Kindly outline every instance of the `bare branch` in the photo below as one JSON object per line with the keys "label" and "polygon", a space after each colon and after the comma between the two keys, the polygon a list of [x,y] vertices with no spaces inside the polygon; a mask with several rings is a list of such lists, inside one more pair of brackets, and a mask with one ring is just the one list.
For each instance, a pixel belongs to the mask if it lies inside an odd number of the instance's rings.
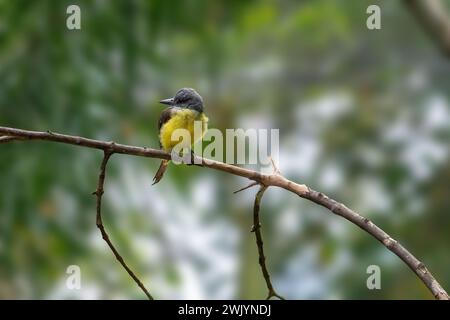
{"label": "bare branch", "polygon": [[23,140],[23,138],[22,137],[8,136],[0,136],[0,144],[3,143],[5,143],[19,140]]}
{"label": "bare branch", "polygon": [[381,242],[384,246],[395,254],[408,265],[409,268],[414,271],[421,281],[425,284],[436,299],[443,300],[449,300],[450,298],[447,293],[421,261],[420,261],[398,242],[371,221],[348,208],[343,204],[336,201],[330,198],[324,194],[310,189],[308,193],[300,196],[310,200],[328,209],[335,214],[340,216],[355,224]]}
{"label": "bare branch", "polygon": [[104,183],[106,175],[106,167],[109,159],[112,154],[112,152],[108,150],[105,150],[103,159],[100,167],[100,171],[99,175],[97,188],[93,195],[96,195],[97,202],[96,203],[96,224],[100,231],[102,235],[102,237],[108,245],[111,250],[116,258],[123,267],[131,277],[142,290],[148,298],[148,299],[153,300],[152,295],[148,291],[140,280],[128,266],[111,241],[105,229],[103,224],[101,210],[102,202],[102,198],[104,191]]}
{"label": "bare branch", "polygon": [[[256,171],[243,168],[221,162],[195,156],[194,163],[200,163],[202,167],[218,170],[230,174],[250,179],[267,187],[272,186],[279,187],[294,193],[303,198],[316,203],[328,209],[335,214],[340,216],[355,224],[381,242],[384,246],[395,254],[406,264],[413,270],[418,277],[427,287],[436,299],[449,300],[450,298],[446,292],[426,267],[415,257],[398,242],[368,219],[362,216],[320,192],[315,191],[302,184],[298,184],[278,174],[262,174]],[[44,132],[29,131],[5,127],[0,127],[0,134],[22,137],[29,140],[38,140],[53,141],[61,143],[69,144],[98,149],[112,153],[118,153],[151,158],[166,159],[170,159],[170,154],[160,150],[125,145],[73,136]]]}
{"label": "bare branch", "polygon": [[435,42],[438,47],[440,48],[444,55],[450,58],[450,17],[444,5],[441,0],[404,0],[405,5],[410,9],[420,23]]}
{"label": "bare branch", "polygon": [[264,254],[262,233],[261,232],[261,226],[259,214],[261,201],[264,194],[268,187],[263,185],[261,185],[255,197],[254,207],[253,212],[253,226],[251,231],[255,233],[256,242],[258,250],[259,259],[259,263],[265,280],[268,291],[267,300],[273,297],[277,297],[282,300],[285,299],[277,293],[273,287],[268,270],[266,266],[266,258]]}
{"label": "bare branch", "polygon": [[240,189],[233,192],[233,194],[236,194],[243,191],[248,189],[257,185],[259,185],[259,183],[257,182],[253,182],[248,185]]}

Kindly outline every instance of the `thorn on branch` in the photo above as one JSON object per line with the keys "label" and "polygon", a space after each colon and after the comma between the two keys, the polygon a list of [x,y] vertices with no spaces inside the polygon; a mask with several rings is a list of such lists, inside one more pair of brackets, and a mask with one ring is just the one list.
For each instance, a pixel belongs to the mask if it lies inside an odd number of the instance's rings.
{"label": "thorn on branch", "polygon": [[116,145],[117,144],[113,141],[110,141],[109,144],[109,149],[106,149],[105,152],[107,152],[111,154],[114,152],[114,148]]}
{"label": "thorn on branch", "polygon": [[281,174],[280,170],[279,169],[275,163],[272,157],[270,156],[269,155],[270,162],[271,162],[274,174]]}
{"label": "thorn on branch", "polygon": [[252,233],[256,231],[256,229],[257,229],[261,228],[261,224],[257,225],[259,226],[252,225],[252,227],[250,231]]}

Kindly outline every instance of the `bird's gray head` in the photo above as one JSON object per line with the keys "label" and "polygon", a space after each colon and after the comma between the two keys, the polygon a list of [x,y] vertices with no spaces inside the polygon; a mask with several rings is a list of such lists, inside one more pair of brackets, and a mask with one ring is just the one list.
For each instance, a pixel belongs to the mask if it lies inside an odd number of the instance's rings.
{"label": "bird's gray head", "polygon": [[195,110],[199,112],[203,112],[203,99],[194,89],[190,88],[182,88],[177,92],[173,98],[164,99],[159,102],[167,105],[173,106]]}

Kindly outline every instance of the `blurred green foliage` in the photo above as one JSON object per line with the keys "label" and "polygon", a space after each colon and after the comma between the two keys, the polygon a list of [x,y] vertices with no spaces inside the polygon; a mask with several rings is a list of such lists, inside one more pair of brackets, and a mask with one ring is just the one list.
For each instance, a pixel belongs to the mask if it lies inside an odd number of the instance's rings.
{"label": "blurred green foliage", "polygon": [[[285,175],[323,191],[372,219],[424,261],[444,287],[450,288],[449,180],[450,94],[450,66],[399,1],[352,0],[344,1],[210,1],[202,0],[180,1],[50,1],[4,0],[0,2],[0,125],[29,129],[46,130],[138,145],[157,147],[157,120],[162,107],[156,103],[184,86],[195,87],[204,97],[211,126],[220,129],[258,125],[280,129],[280,169]],[[263,298],[267,294],[259,267],[251,226],[252,191],[235,196],[231,193],[246,181],[199,168],[171,167],[164,181],[156,187],[149,186],[158,161],[113,156],[108,173],[105,198],[105,224],[118,248],[157,298]],[[95,200],[90,194],[95,188],[101,154],[95,151],[41,142],[0,144],[0,298],[144,298],[110,253],[95,227]],[[290,298],[358,298],[369,299],[432,298],[420,281],[399,260],[361,230],[311,204],[272,188],[263,199],[262,220],[269,267],[279,293]],[[72,264],[81,265],[83,288],[79,293],[65,289],[66,267]],[[366,29],[366,6],[375,3],[382,7],[382,30],[370,31]],[[67,5],[79,4],[82,14],[82,30],[66,30]],[[373,263],[382,269],[382,290],[366,289],[366,268]]]}

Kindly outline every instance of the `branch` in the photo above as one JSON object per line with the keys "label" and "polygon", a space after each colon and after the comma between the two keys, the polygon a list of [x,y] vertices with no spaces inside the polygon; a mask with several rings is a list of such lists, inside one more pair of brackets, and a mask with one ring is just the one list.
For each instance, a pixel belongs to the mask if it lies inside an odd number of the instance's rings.
{"label": "branch", "polygon": [[11,142],[14,141],[18,140],[22,140],[22,138],[21,137],[9,136],[0,136],[0,144],[3,143]]}
{"label": "branch", "polygon": [[383,244],[388,249],[398,256],[419,278],[427,287],[437,300],[450,300],[449,296],[447,293],[421,261],[420,261],[398,242],[371,221],[348,208],[343,204],[332,199],[320,192],[310,189],[309,192],[302,197],[316,203],[328,209],[335,214],[344,218],[353,223],[371,235]]}
{"label": "branch", "polygon": [[[443,288],[424,265],[398,242],[377,226],[373,222],[320,192],[315,191],[302,184],[298,184],[289,180],[277,173],[269,174],[263,174],[259,172],[216,161],[194,156],[194,160],[201,163],[202,167],[210,168],[238,176],[247,178],[268,187],[273,186],[279,187],[294,193],[303,198],[311,201],[328,209],[335,214],[340,216],[355,224],[378,240],[388,249],[398,256],[418,277],[426,286],[436,299],[449,300],[449,296]],[[51,141],[85,147],[98,149],[115,153],[146,157],[151,158],[170,159],[170,154],[163,151],[154,149],[125,145],[73,136],[58,134],[50,132],[40,132],[23,130],[5,127],[0,127],[0,134],[24,138],[24,140],[38,140]]]}
{"label": "branch", "polygon": [[267,287],[268,291],[268,295],[266,299],[267,301],[272,297],[277,297],[282,300],[284,300],[284,298],[278,294],[276,292],[271,282],[270,275],[267,269],[265,261],[266,259],[264,253],[262,236],[261,231],[261,227],[259,215],[260,208],[260,204],[263,196],[268,187],[263,185],[261,185],[255,197],[254,207],[253,212],[253,226],[251,231],[255,233],[256,242],[258,250],[259,258],[259,262]]}
{"label": "branch", "polygon": [[99,175],[97,188],[93,195],[96,195],[96,224],[102,235],[102,237],[108,245],[111,250],[116,258],[123,267],[145,294],[149,300],[153,300],[152,296],[134,273],[128,266],[122,257],[112,243],[104,227],[102,219],[101,210],[102,198],[104,191],[104,184],[106,173],[106,167],[109,159],[113,152],[109,150],[105,150],[102,162],[100,167],[100,171]]}
{"label": "branch", "polygon": [[236,194],[240,192],[244,191],[257,185],[259,185],[259,183],[257,182],[253,182],[248,185],[244,187],[239,189],[239,190],[234,191],[233,194]]}
{"label": "branch", "polygon": [[446,9],[441,0],[404,0],[404,3],[415,16],[419,22],[424,28],[442,51],[444,55],[450,58],[450,18]]}

